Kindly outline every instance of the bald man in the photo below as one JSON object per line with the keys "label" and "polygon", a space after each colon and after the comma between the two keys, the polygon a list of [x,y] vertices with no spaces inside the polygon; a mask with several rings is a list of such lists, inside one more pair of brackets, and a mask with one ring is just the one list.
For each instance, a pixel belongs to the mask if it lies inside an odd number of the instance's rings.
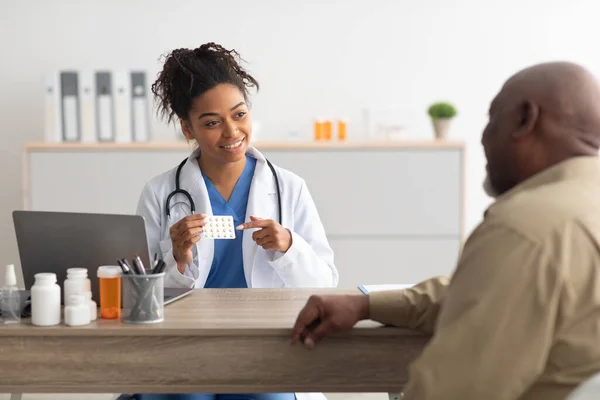
{"label": "bald man", "polygon": [[452,278],[438,277],[423,282],[410,289],[353,296],[312,296],[298,317],[292,339],[312,348],[329,333],[350,329],[358,320],[371,319],[386,324],[417,329],[434,335],[421,356],[411,365],[404,400],[493,399],[565,399],[574,388],[600,369],[600,163],[597,155],[600,144],[600,89],[594,77],[580,66],[568,63],[547,63],[528,68],[511,77],[491,104],[488,123],[482,137],[487,163],[486,191],[497,199],[486,211],[482,222],[467,240]]}

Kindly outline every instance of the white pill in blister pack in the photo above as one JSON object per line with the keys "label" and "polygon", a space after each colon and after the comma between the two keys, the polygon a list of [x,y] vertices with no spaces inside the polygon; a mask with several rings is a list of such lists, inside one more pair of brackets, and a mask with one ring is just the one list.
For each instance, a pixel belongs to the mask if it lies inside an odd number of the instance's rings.
{"label": "white pill in blister pack", "polygon": [[235,239],[235,231],[233,217],[231,216],[207,216],[207,222],[203,229],[202,238],[209,239]]}

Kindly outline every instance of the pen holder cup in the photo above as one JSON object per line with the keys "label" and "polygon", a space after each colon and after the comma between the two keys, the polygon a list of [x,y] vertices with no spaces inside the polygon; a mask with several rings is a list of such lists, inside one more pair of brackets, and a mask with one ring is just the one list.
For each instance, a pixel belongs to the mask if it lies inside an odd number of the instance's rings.
{"label": "pen holder cup", "polygon": [[122,315],[122,321],[126,323],[139,324],[159,323],[164,321],[164,280],[165,272],[157,274],[141,275],[126,274],[128,275],[122,275],[122,300],[123,304]]}

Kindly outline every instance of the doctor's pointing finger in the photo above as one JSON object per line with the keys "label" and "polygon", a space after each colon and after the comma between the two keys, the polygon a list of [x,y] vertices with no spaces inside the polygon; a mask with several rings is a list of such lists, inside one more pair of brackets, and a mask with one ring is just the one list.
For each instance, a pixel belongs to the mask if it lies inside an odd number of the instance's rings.
{"label": "doctor's pointing finger", "polygon": [[270,219],[264,219],[252,216],[249,217],[251,221],[241,224],[236,227],[237,230],[243,230],[257,228],[259,229],[252,233],[252,238],[254,242],[266,250],[277,250],[284,253],[292,246],[292,235],[288,229],[286,229],[277,222]]}

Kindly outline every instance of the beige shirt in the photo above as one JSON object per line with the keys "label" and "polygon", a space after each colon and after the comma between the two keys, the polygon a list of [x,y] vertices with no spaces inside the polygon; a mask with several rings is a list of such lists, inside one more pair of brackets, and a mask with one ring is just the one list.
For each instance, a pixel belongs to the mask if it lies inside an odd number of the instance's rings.
{"label": "beige shirt", "polygon": [[404,400],[471,399],[565,399],[574,388],[600,369],[600,160],[596,157],[576,157],[550,168],[524,182],[502,196],[487,210],[483,221],[465,243],[457,268],[451,278],[436,277],[405,291],[372,293],[370,297],[371,318],[382,323],[420,329],[434,334],[422,355],[409,368],[410,379],[404,390]]}

